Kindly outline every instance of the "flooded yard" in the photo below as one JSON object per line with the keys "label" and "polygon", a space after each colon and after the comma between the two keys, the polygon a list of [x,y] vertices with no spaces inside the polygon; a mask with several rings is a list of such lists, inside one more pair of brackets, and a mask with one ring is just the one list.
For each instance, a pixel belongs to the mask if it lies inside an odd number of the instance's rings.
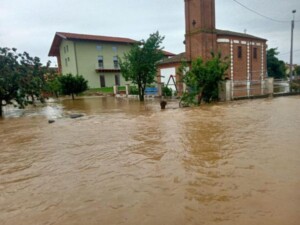
{"label": "flooded yard", "polygon": [[[0,119],[0,225],[109,225],[113,224],[136,225],[181,225],[185,224],[198,225],[299,225],[300,218],[300,96],[289,97],[204,105],[198,108],[178,108],[178,101],[168,102],[167,109],[161,112],[158,100],[149,100],[144,104],[134,100],[107,98],[89,98],[49,103],[47,106],[22,110],[7,110],[5,119]],[[73,119],[68,118],[69,113],[85,113],[84,117]],[[55,119],[55,123],[48,125],[48,119]]]}

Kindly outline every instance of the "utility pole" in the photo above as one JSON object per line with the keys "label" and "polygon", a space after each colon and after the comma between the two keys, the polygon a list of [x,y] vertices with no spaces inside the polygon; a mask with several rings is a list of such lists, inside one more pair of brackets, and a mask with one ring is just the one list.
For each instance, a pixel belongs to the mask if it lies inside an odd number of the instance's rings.
{"label": "utility pole", "polygon": [[290,59],[290,87],[292,83],[293,71],[293,39],[294,27],[294,23],[296,10],[293,10],[292,12],[293,14],[293,18],[291,22],[291,44]]}

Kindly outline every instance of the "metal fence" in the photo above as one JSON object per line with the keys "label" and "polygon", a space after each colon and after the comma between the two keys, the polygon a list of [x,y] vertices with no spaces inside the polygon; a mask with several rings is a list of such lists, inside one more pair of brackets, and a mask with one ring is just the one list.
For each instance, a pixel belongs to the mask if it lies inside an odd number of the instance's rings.
{"label": "metal fence", "polygon": [[290,86],[289,81],[281,79],[275,79],[274,82],[274,94],[276,94],[289,93],[290,91]]}
{"label": "metal fence", "polygon": [[245,80],[235,80],[237,81],[232,81],[231,86],[232,84],[231,91],[231,99],[246,98],[248,98],[258,96],[263,96],[269,94],[269,92],[267,84],[265,80],[253,80],[249,81]]}

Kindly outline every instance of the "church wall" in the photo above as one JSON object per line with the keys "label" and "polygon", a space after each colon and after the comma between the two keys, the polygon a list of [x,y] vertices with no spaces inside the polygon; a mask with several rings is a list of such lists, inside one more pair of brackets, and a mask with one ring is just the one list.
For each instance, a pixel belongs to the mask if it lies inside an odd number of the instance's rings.
{"label": "church wall", "polygon": [[229,40],[225,42],[221,42],[217,44],[217,51],[221,53],[221,57],[227,61],[229,61],[230,62],[229,67],[229,68],[226,72],[225,77],[228,79],[230,79],[231,69],[231,57],[230,44]]}
{"label": "church wall", "polygon": [[266,76],[266,56],[265,58],[266,50],[266,43],[264,40],[256,39],[248,39],[239,37],[229,36],[218,36],[217,40],[218,46],[218,51],[221,52],[223,57],[229,56],[230,65],[227,73],[228,78],[232,80],[260,80]]}

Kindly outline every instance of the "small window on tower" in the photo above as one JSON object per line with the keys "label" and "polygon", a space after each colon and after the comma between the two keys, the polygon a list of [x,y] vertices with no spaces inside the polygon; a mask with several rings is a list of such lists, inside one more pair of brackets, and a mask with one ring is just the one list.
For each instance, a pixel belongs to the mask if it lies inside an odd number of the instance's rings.
{"label": "small window on tower", "polygon": [[253,58],[256,59],[257,59],[257,48],[254,48],[253,51]]}
{"label": "small window on tower", "polygon": [[242,46],[238,46],[238,58],[242,58]]}

